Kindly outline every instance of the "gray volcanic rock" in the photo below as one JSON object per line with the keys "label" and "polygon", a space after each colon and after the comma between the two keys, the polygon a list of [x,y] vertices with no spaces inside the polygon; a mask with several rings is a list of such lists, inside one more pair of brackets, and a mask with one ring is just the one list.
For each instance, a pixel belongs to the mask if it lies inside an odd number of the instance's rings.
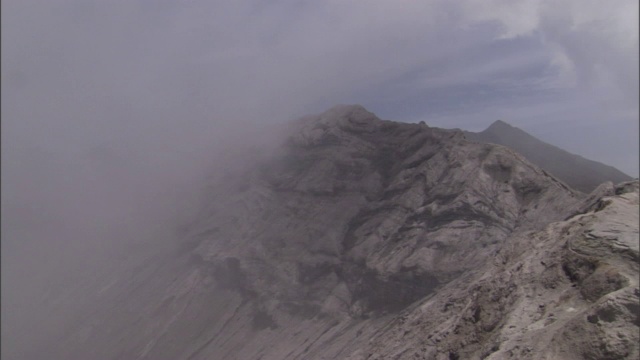
{"label": "gray volcanic rock", "polygon": [[522,232],[512,235],[507,246],[477,273],[451,282],[432,298],[425,300],[395,319],[389,327],[377,333],[368,345],[352,354],[349,359],[635,359],[639,356],[640,327],[638,228],[638,181],[616,186],[616,195],[600,197],[587,203],[589,211],[578,213],[566,220],[552,223],[543,230]]}
{"label": "gray volcanic rock", "polygon": [[572,154],[557,147],[544,142],[534,137],[520,129],[512,126],[501,120],[497,121],[480,133],[464,132],[468,139],[488,143],[493,143],[503,145],[513,149],[533,163],[549,172],[577,190],[587,193],[592,192],[599,184],[609,181],[616,183],[633,180],[631,177],[613,167]]}
{"label": "gray volcanic rock", "polygon": [[590,197],[576,192],[506,147],[467,141],[461,132],[381,120],[360,106],[338,106],[326,112],[295,121],[281,146],[273,152],[256,152],[256,161],[239,164],[213,179],[200,217],[183,233],[176,250],[149,260],[104,292],[90,318],[95,320],[70,329],[58,349],[51,350],[49,358],[134,359],[400,359],[533,358],[535,352],[551,358],[618,358],[637,354],[637,320],[633,320],[633,301],[637,301],[637,219],[637,184],[605,185]]}

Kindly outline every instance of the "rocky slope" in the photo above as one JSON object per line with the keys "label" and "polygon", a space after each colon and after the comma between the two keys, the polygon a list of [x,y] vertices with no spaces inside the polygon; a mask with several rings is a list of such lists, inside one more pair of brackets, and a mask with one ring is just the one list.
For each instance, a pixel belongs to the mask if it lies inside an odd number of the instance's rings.
{"label": "rocky slope", "polygon": [[588,197],[566,186],[506,147],[467,141],[461,132],[380,120],[360,106],[338,106],[322,114],[295,121],[282,146],[273,151],[251,153],[256,157],[214,176],[200,217],[181,234],[176,248],[114,275],[114,279],[98,285],[94,305],[76,315],[83,321],[68,327],[46,357],[57,359],[332,359],[615,358],[632,358],[638,354],[638,263],[637,182],[617,187],[607,183]]}
{"label": "rocky slope", "polygon": [[544,169],[576,189],[583,192],[588,193],[592,191],[603,182],[610,181],[616,183],[633,180],[632,178],[613,167],[575,155],[538,139],[518,128],[512,126],[503,121],[499,120],[480,133],[465,132],[465,136],[470,140],[503,145],[515,150],[533,163]]}
{"label": "rocky slope", "polygon": [[392,321],[390,327],[377,333],[367,346],[353,354],[349,359],[634,359],[639,357],[640,311],[638,280],[638,181],[615,186],[608,182],[599,188],[597,195],[585,201],[582,209],[566,220],[552,223],[541,231],[527,231],[511,236],[508,244],[487,264],[470,277],[462,277],[448,284],[432,298],[424,300]]}

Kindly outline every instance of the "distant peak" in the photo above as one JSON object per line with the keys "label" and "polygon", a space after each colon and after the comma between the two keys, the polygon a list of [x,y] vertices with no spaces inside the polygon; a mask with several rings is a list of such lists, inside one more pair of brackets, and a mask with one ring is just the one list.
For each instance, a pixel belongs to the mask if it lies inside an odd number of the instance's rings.
{"label": "distant peak", "polygon": [[513,126],[502,120],[495,120],[487,129],[487,130],[492,129],[510,129],[514,128]]}
{"label": "distant peak", "polygon": [[504,121],[500,120],[497,120],[491,124],[487,129],[482,132],[487,133],[491,133],[507,135],[505,134],[511,134],[511,136],[528,136],[526,137],[532,136],[520,128],[511,125]]}

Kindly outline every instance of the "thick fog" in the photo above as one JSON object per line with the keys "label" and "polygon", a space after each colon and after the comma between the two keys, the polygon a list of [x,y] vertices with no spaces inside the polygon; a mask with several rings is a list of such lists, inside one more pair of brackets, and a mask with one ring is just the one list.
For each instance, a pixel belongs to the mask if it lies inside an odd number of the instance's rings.
{"label": "thick fog", "polygon": [[[55,297],[68,289],[77,289],[77,303],[83,302],[81,281],[100,282],[111,269],[170,247],[179,226],[190,221],[199,205],[207,174],[225,169],[216,159],[240,145],[269,141],[268,127],[305,114],[318,112],[337,103],[360,103],[381,117],[477,130],[500,118],[577,152],[617,166],[632,175],[637,175],[638,60],[637,3],[623,0],[613,8],[601,8],[600,2],[566,1],[556,7],[555,2],[523,1],[518,7],[495,1],[361,2],[151,1],[8,0],[2,3],[2,310],[3,353],[57,334],[74,305]],[[575,139],[576,130],[585,140]]]}
{"label": "thick fog", "polygon": [[232,83],[227,80],[217,81],[202,72],[208,66],[200,64],[192,44],[183,44],[189,22],[173,25],[175,15],[127,2],[109,3],[16,1],[3,3],[2,24],[2,321],[3,357],[22,354],[25,349],[37,353],[37,348],[65,336],[65,326],[79,309],[90,307],[90,295],[114,279],[117,270],[150,257],[171,246],[180,225],[189,222],[199,204],[200,190],[216,159],[233,144],[250,143],[265,136],[241,109],[235,117],[232,110],[244,108],[239,98],[233,105],[218,99]]}

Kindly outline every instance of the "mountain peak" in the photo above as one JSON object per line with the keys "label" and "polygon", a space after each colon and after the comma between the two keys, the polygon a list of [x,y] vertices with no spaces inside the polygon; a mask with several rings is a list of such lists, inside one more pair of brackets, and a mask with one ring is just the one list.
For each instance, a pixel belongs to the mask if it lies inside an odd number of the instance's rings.
{"label": "mountain peak", "polygon": [[490,131],[508,131],[519,130],[519,129],[513,126],[502,120],[495,120],[485,131],[489,132]]}

